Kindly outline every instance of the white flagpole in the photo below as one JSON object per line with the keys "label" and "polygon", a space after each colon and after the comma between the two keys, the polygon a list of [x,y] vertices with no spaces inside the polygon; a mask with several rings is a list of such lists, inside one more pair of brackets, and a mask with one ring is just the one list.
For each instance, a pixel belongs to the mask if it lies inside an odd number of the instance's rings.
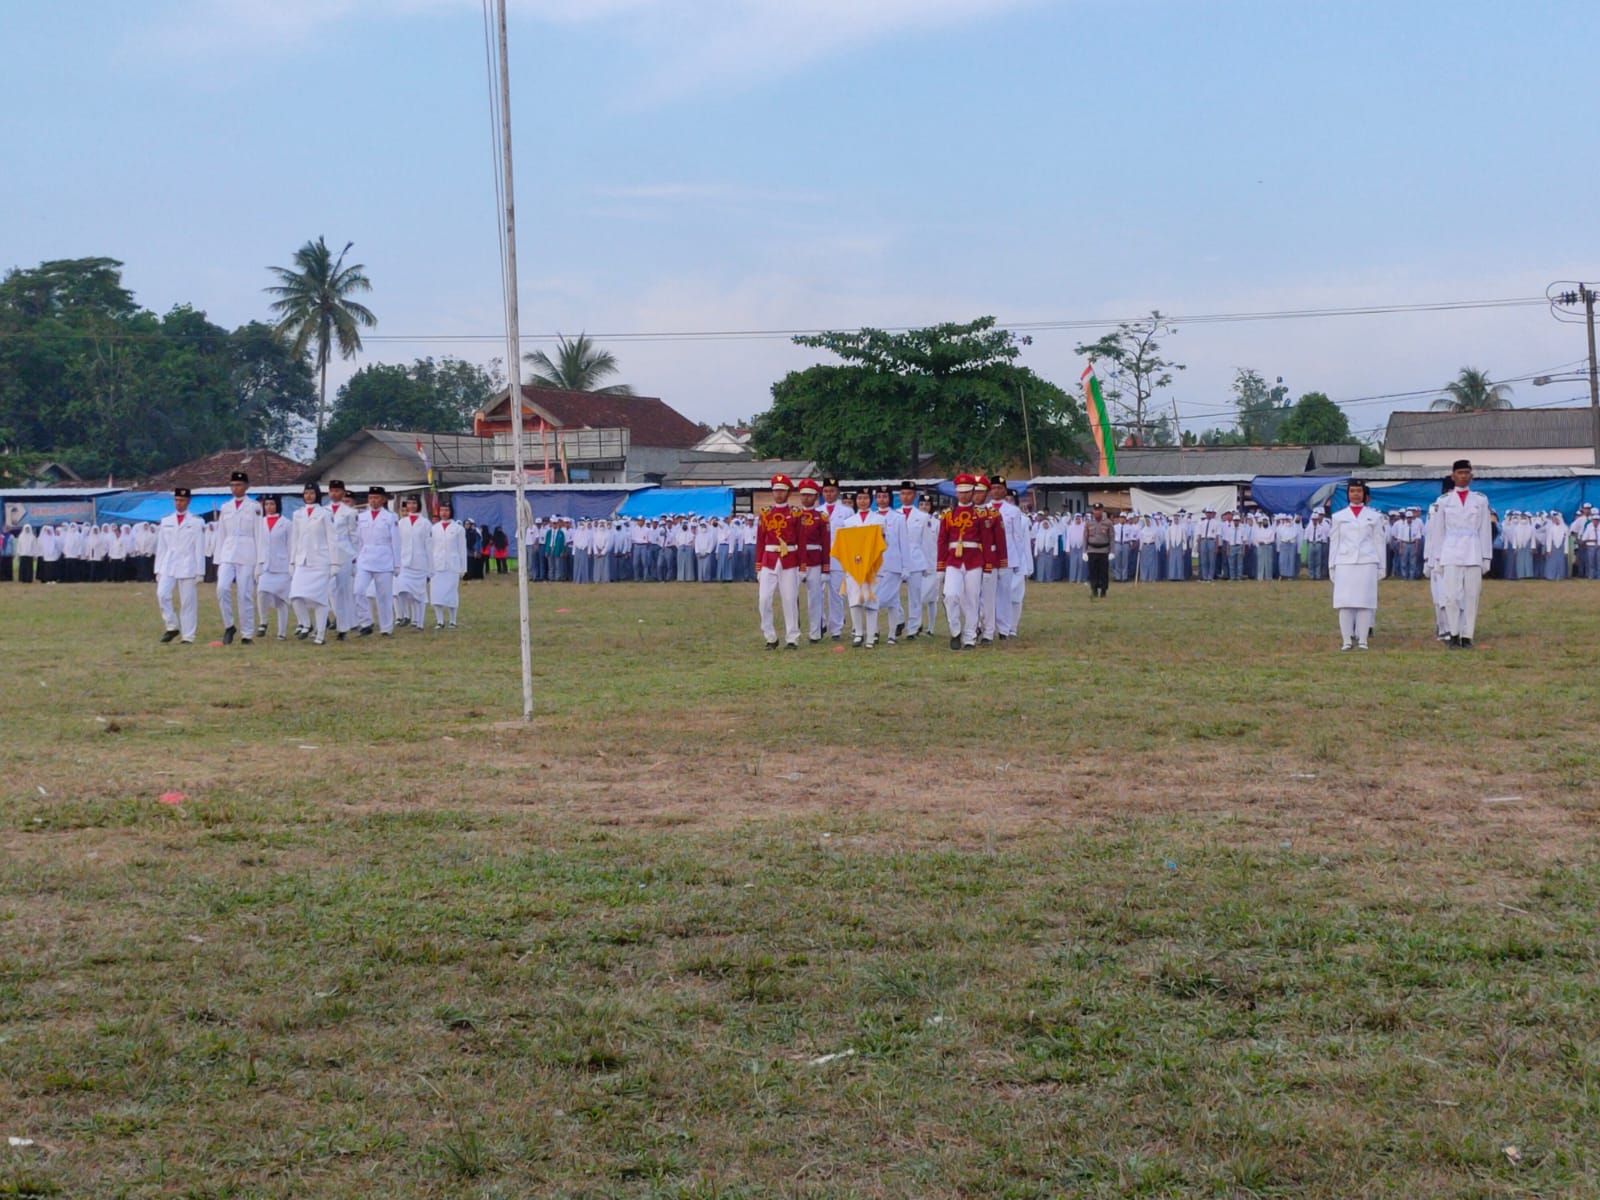
{"label": "white flagpole", "polygon": [[533,706],[526,533],[529,519],[524,467],[517,268],[515,233],[506,0],[495,0],[498,32],[501,133],[504,195],[505,276],[504,282],[508,392],[512,423],[518,577],[519,635],[524,721],[531,721]]}

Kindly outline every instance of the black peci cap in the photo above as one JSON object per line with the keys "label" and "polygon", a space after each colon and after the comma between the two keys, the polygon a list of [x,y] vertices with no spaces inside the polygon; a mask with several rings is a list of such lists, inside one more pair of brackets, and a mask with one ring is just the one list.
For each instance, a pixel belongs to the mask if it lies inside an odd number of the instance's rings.
{"label": "black peci cap", "polygon": [[237,470],[230,473],[230,483],[249,483],[249,478],[246,472]]}
{"label": "black peci cap", "polygon": [[175,498],[189,498],[191,495],[191,489],[186,486],[175,486],[172,493]]}

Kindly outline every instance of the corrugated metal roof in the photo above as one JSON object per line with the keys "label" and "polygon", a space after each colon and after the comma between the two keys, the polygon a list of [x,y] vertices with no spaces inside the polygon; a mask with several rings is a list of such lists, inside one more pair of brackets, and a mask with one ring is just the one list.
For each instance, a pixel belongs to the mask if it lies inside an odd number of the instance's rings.
{"label": "corrugated metal roof", "polygon": [[1119,475],[1195,475],[1264,474],[1285,475],[1302,473],[1311,463],[1311,450],[1307,447],[1133,447],[1117,449],[1116,464]]}
{"label": "corrugated metal roof", "polygon": [[1593,416],[1590,408],[1553,408],[1549,409],[1511,409],[1466,413],[1442,412],[1395,412],[1390,415],[1385,440],[1385,451],[1441,451],[1575,449],[1593,445]]}

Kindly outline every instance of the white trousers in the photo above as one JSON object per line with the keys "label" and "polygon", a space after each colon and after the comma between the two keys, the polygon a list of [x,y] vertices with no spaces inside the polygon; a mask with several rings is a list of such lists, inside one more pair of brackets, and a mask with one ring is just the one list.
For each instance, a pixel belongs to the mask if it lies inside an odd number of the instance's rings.
{"label": "white trousers", "polygon": [[316,639],[321,642],[325,637],[329,607],[299,597],[292,601],[298,625],[312,630]]}
{"label": "white trousers", "polygon": [[905,594],[904,613],[905,633],[907,637],[917,634],[921,631],[924,617],[923,611],[931,571],[910,571],[904,576],[905,584]]}
{"label": "white trousers", "polygon": [[[244,637],[254,637],[256,628],[255,616],[256,573],[254,564],[225,563],[218,563],[217,595],[223,626],[241,628]],[[233,591],[237,585],[239,621],[235,621],[235,603]]]}
{"label": "white trousers", "polygon": [[808,637],[814,641],[820,639],[826,630],[829,601],[827,596],[828,584],[832,577],[823,575],[822,569],[820,565],[805,567],[802,572],[803,588],[806,598]]}
{"label": "white trousers", "polygon": [[980,633],[983,638],[992,640],[997,630],[998,573],[992,571],[981,575],[979,611]]}
{"label": "white trousers", "polygon": [[1469,638],[1473,638],[1482,585],[1482,571],[1478,565],[1465,566],[1443,565],[1444,606],[1450,635]]}
{"label": "white trousers", "polygon": [[949,566],[944,573],[944,593],[947,621],[952,637],[959,637],[963,644],[970,646],[977,641],[979,622],[979,606],[984,575],[980,567],[968,568]]}
{"label": "white trousers", "polygon": [[827,633],[831,636],[837,636],[842,633],[845,611],[844,598],[840,590],[839,582],[845,575],[837,559],[833,557],[830,561],[829,583],[824,589],[827,599]]}
{"label": "white trousers", "polygon": [[924,611],[924,624],[928,633],[932,634],[935,630],[939,606],[942,596],[944,581],[944,573],[929,570],[924,577],[920,603]]}
{"label": "white trousers", "polygon": [[[894,637],[896,628],[905,622],[900,596],[902,573],[880,570],[874,585],[877,598],[875,607],[887,615],[887,627],[885,631],[887,637]],[[876,617],[874,617],[874,629],[876,629]]]}
{"label": "white trousers", "polygon": [[331,607],[339,629],[346,632],[352,631],[357,627],[354,582],[354,563],[345,563],[333,572],[331,579]]}
{"label": "white trousers", "polygon": [[[166,630],[179,630],[183,642],[193,642],[196,638],[198,615],[198,580],[194,578],[174,578],[168,574],[157,578],[157,597]],[[173,594],[176,588],[178,600],[175,610]]]}
{"label": "white trousers", "polygon": [[[360,597],[361,617],[369,617],[371,612],[367,608],[367,594],[369,587],[373,590],[376,602],[378,627],[381,633],[392,633],[394,626],[393,595],[392,589],[394,577],[391,571],[373,572],[357,568],[354,581],[355,595]],[[371,623],[363,620],[355,623],[363,626]],[[342,617],[339,624],[342,631],[345,627]]]}
{"label": "white trousers", "polygon": [[1017,634],[1026,582],[1026,577],[1019,566],[996,572],[996,632],[1009,637]]}
{"label": "white trousers", "polygon": [[799,639],[798,608],[798,596],[800,572],[798,568],[763,568],[758,569],[758,609],[762,634],[766,642],[771,643],[777,640],[774,621],[773,602],[775,594],[781,604],[787,644],[797,644]]}

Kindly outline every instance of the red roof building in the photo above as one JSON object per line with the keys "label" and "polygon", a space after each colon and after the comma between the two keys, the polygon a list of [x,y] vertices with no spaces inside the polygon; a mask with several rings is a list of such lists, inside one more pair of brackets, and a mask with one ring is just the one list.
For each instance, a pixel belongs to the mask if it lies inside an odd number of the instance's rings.
{"label": "red roof building", "polygon": [[[597,429],[620,428],[628,430],[633,447],[686,450],[696,445],[706,434],[706,428],[677,412],[659,398],[635,395],[617,395],[522,386],[524,429],[537,432],[541,421],[550,429]],[[482,437],[511,431],[511,415],[508,395],[499,396],[474,416],[474,432]]]}
{"label": "red roof building", "polygon": [[249,477],[252,487],[296,484],[306,473],[306,465],[271,451],[259,450],[223,450],[169,469],[140,481],[136,486],[141,491],[164,491],[180,485],[195,488],[227,487],[233,471],[244,471]]}

